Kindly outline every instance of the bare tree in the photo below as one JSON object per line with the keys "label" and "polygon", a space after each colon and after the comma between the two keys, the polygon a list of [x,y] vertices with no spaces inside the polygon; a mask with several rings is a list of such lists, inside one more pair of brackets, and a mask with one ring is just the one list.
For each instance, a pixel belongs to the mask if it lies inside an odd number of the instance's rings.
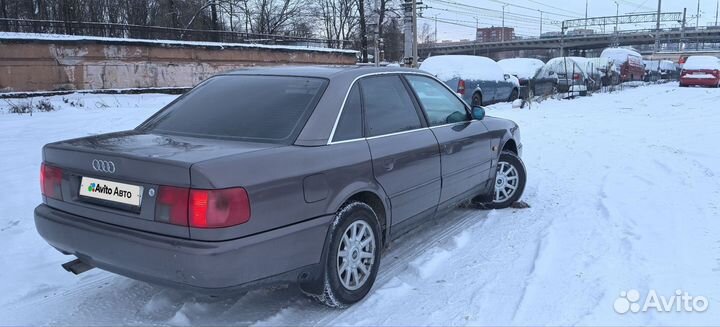
{"label": "bare tree", "polygon": [[431,26],[428,23],[424,23],[422,26],[418,36],[419,42],[424,44],[431,43],[433,39],[433,34],[431,30]]}
{"label": "bare tree", "polygon": [[351,43],[351,36],[355,34],[355,31],[359,23],[357,12],[357,0],[318,0],[318,7],[324,29],[325,36],[328,40],[328,46],[332,47],[336,46],[340,48],[344,48]]}
{"label": "bare tree", "polygon": [[300,13],[301,5],[305,2],[302,0],[251,0],[247,12],[251,17],[251,28],[253,32],[265,34],[275,34],[281,31],[287,26],[289,21]]}

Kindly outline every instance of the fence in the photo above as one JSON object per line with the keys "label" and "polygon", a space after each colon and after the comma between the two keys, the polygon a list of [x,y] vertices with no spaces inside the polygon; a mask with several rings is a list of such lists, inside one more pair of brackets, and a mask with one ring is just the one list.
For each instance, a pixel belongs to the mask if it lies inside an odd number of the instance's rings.
{"label": "fence", "polygon": [[338,48],[352,44],[352,41],[343,41],[315,38],[310,38],[287,35],[248,33],[232,31],[206,30],[200,30],[112,23],[84,22],[41,20],[0,18],[0,32],[40,33],[122,38],[158,40],[197,41],[210,42],[271,44],[275,45],[293,45],[319,47]]}

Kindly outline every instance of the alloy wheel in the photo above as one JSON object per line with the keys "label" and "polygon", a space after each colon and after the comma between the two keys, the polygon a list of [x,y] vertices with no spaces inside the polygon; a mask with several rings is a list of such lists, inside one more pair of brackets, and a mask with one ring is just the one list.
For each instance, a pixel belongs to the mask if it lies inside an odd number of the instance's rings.
{"label": "alloy wheel", "polygon": [[336,264],[338,277],[343,286],[348,290],[356,290],[362,287],[367,281],[370,276],[375,259],[375,238],[373,230],[367,222],[359,220],[352,223],[344,232],[338,248]]}
{"label": "alloy wheel", "polygon": [[497,172],[495,186],[495,194],[493,202],[498,203],[506,201],[513,196],[517,189],[519,184],[519,177],[517,169],[511,164],[504,161],[499,161],[497,168]]}

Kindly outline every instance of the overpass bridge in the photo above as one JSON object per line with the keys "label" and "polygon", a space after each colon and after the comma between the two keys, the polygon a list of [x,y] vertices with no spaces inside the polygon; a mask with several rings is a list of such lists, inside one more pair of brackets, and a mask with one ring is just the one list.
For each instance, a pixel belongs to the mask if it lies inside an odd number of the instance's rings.
{"label": "overpass bridge", "polygon": [[[600,49],[615,45],[624,46],[650,44],[655,44],[655,30],[637,30],[618,33],[600,34],[594,34],[520,39],[502,42],[478,42],[472,41],[423,44],[418,46],[419,57],[425,58],[431,55],[456,54],[469,54],[486,55],[503,51],[552,49],[579,50]],[[720,26],[709,26],[696,28],[686,28],[684,32],[679,29],[666,29],[660,31],[660,43],[667,44],[678,43],[682,41],[686,43],[720,43]]]}

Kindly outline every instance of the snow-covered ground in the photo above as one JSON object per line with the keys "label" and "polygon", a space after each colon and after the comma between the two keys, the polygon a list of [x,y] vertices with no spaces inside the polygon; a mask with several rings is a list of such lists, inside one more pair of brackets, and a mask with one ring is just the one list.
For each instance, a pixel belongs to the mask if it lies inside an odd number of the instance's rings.
{"label": "snow-covered ground", "polygon": [[[488,211],[461,208],[396,241],[383,256],[379,277],[368,299],[344,311],[325,308],[306,298],[293,285],[255,290],[246,294],[215,298],[194,295],[139,282],[95,269],[76,277],[62,270],[59,265],[69,259],[49,247],[34,231],[32,210],[40,200],[38,182],[41,146],[49,141],[132,128],[174,97],[161,95],[88,95],[64,97],[82,100],[84,108],[71,107],[59,97],[50,98],[60,111],[27,115],[0,113],[0,184],[3,188],[0,204],[0,325],[117,325],[122,324],[225,325],[566,325],[717,324],[720,320],[720,160],[717,143],[720,139],[720,89],[679,88],[676,82],[569,100],[548,100],[529,109],[512,109],[509,103],[491,107],[488,114],[513,119],[521,125],[529,179],[524,199],[532,208]],[[678,290],[708,299],[706,312],[646,312],[618,314],[612,309],[621,292],[638,289],[642,303],[651,289],[667,300]]]}

